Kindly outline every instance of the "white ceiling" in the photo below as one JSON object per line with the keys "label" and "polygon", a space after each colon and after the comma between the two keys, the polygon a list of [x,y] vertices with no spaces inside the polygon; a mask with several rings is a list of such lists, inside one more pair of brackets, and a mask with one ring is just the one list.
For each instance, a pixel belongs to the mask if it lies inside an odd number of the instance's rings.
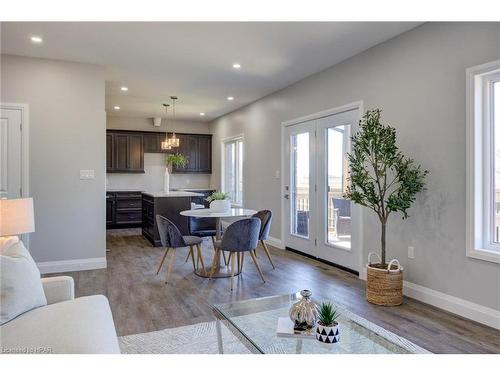
{"label": "white ceiling", "polygon": [[[109,22],[97,23],[16,22],[1,24],[1,53],[99,64],[106,65],[106,109],[109,115],[140,117],[150,117],[164,114],[161,105],[171,94],[179,97],[177,112],[179,118],[194,120],[211,120],[311,75],[417,26],[418,23],[373,22],[249,23],[187,23],[157,22],[153,23]],[[31,35],[40,35],[44,41],[40,46],[30,42]],[[241,63],[242,69],[236,72],[232,67],[233,62]],[[130,88],[126,94],[120,91],[122,84]],[[227,101],[227,96],[235,96],[235,101]],[[117,104],[122,109],[117,112],[112,109]],[[200,111],[207,113],[204,118],[199,116]]]}

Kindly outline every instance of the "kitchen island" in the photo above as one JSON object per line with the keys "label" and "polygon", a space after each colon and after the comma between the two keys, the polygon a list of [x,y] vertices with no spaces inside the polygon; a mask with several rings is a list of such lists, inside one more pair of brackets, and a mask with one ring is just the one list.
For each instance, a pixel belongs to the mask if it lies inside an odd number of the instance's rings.
{"label": "kitchen island", "polygon": [[142,192],[142,234],[150,241],[153,246],[162,246],[155,218],[158,215],[164,216],[174,223],[179,229],[182,235],[189,235],[189,222],[188,218],[180,215],[181,210],[182,211],[191,209],[191,205],[193,198],[203,197],[203,194],[190,191],[172,191],[168,192]]}

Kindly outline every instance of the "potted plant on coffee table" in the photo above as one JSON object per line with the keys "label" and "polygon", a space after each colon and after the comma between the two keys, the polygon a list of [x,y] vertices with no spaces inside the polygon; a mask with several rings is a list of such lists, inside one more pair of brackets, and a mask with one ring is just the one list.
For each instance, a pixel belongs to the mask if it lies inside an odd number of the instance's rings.
{"label": "potted plant on coffee table", "polygon": [[402,268],[396,258],[386,263],[386,228],[390,214],[399,212],[405,220],[408,216],[408,210],[415,200],[417,193],[423,190],[428,170],[422,170],[421,165],[415,165],[413,159],[403,156],[396,143],[396,130],[392,127],[381,123],[381,109],[368,110],[360,122],[360,131],[352,137],[352,152],[348,154],[349,168],[349,185],[344,197],[356,203],[369,208],[376,213],[381,225],[380,256],[377,263],[371,263],[371,256],[376,253],[368,254],[367,275],[367,300],[372,303],[380,305],[392,306],[401,304],[403,300],[402,294],[403,284]]}
{"label": "potted plant on coffee table", "polygon": [[337,321],[339,314],[337,310],[334,305],[330,302],[323,302],[319,308],[318,321],[316,327],[315,335],[317,340],[324,343],[335,343],[339,341],[340,337],[339,325]]}
{"label": "potted plant on coffee table", "polygon": [[229,194],[224,192],[216,191],[206,199],[210,204],[210,209],[215,212],[225,212],[230,210],[231,208],[231,204]]}

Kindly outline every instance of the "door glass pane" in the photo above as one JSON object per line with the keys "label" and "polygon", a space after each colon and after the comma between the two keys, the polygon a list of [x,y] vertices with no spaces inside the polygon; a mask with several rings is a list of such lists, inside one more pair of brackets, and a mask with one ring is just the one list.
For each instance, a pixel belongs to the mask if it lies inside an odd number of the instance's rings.
{"label": "door glass pane", "polygon": [[493,113],[494,131],[494,143],[495,157],[494,161],[495,169],[495,204],[494,211],[495,219],[493,239],[494,242],[499,243],[500,241],[500,235],[499,231],[500,225],[500,82],[495,82],[493,85]]}
{"label": "door glass pane", "polygon": [[224,190],[228,193],[233,203],[236,198],[236,192],[235,185],[236,187],[235,162],[236,151],[235,142],[225,143],[225,171]]}
{"label": "door glass pane", "polygon": [[326,239],[328,243],[345,248],[350,248],[351,244],[351,201],[343,198],[346,187],[347,167],[346,150],[349,139],[349,126],[337,126],[339,127],[329,128],[326,133],[327,139],[327,187],[326,191],[327,197],[327,218]]}
{"label": "door glass pane", "polygon": [[310,193],[309,186],[309,133],[305,132],[291,136],[291,153],[292,169],[291,174],[292,178],[291,185],[291,233],[297,235],[305,237],[309,237],[309,197]]}
{"label": "door glass pane", "polygon": [[236,203],[238,204],[242,204],[243,190],[243,141],[239,140],[237,143],[238,151],[238,170],[237,168],[238,181],[237,196]]}

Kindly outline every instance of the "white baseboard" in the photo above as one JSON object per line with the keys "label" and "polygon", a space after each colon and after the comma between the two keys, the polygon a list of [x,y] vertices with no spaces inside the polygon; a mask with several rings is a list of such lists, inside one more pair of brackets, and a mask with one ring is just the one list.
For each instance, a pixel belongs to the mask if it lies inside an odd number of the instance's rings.
{"label": "white baseboard", "polygon": [[284,249],[283,243],[281,239],[276,238],[269,236],[267,240],[266,241],[268,244],[272,246],[280,249]]}
{"label": "white baseboard", "polygon": [[101,257],[99,258],[94,258],[78,259],[59,261],[38,262],[37,265],[39,269],[41,274],[46,274],[64,272],[78,271],[98,269],[106,268],[107,264],[106,257]]}
{"label": "white baseboard", "polygon": [[[456,297],[425,287],[404,280],[403,285],[403,291],[404,295],[463,317],[480,323],[500,330],[500,311],[481,305]],[[360,279],[366,280],[366,267],[363,267],[359,276]]]}

